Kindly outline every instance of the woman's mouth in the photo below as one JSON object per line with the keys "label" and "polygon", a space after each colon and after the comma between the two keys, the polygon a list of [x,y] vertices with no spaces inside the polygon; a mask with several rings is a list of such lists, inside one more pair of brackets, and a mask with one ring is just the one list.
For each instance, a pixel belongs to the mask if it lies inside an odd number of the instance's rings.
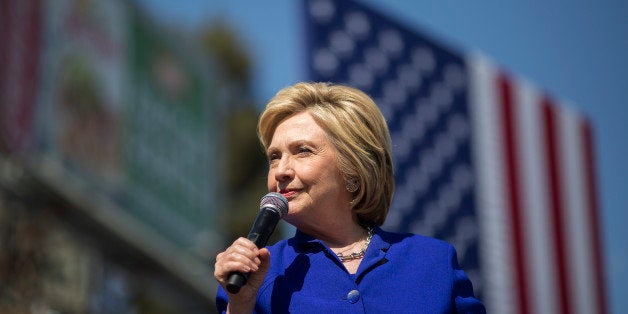
{"label": "woman's mouth", "polygon": [[295,197],[298,192],[298,190],[291,189],[288,189],[284,190],[280,190],[279,193],[284,196],[287,200],[289,200]]}

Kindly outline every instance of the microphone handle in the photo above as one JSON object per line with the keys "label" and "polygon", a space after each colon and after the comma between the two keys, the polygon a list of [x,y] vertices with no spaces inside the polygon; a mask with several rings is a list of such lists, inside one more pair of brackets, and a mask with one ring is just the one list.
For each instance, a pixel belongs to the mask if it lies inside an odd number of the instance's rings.
{"label": "microphone handle", "polygon": [[[262,208],[259,213],[247,237],[250,240],[259,248],[265,247],[267,243],[281,217],[274,209]],[[237,294],[243,285],[244,286],[248,280],[250,273],[233,272],[229,276],[226,287],[227,291],[233,294]]]}

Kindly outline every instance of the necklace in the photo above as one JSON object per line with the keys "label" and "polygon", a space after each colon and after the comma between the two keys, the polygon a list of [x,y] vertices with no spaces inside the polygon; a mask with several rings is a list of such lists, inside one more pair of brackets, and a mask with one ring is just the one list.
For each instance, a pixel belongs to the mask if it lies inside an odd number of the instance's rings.
{"label": "necklace", "polygon": [[367,233],[368,233],[366,241],[363,247],[360,251],[356,252],[353,252],[347,255],[345,255],[342,253],[338,253],[336,254],[339,259],[343,263],[363,258],[372,238],[373,234],[373,228],[369,226],[368,228],[367,226]]}

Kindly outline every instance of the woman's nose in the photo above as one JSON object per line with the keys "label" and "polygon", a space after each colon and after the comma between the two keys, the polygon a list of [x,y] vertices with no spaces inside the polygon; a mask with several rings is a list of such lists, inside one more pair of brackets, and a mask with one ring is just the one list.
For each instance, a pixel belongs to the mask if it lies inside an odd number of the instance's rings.
{"label": "woman's nose", "polygon": [[289,157],[285,156],[280,159],[275,172],[275,179],[280,182],[282,181],[291,180],[294,176],[294,170],[292,166],[292,163]]}

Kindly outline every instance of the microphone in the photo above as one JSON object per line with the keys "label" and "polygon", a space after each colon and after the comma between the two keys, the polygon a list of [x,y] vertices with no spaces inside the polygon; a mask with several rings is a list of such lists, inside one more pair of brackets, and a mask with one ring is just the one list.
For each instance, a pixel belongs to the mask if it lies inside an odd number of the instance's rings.
{"label": "microphone", "polygon": [[[288,211],[288,200],[282,195],[275,192],[271,192],[262,197],[260,204],[260,210],[247,237],[249,240],[253,241],[258,248],[266,246],[268,240],[272,234],[278,222]],[[229,276],[226,287],[227,291],[233,294],[238,293],[241,287],[246,284],[250,273],[244,274],[240,272],[232,272]]]}

